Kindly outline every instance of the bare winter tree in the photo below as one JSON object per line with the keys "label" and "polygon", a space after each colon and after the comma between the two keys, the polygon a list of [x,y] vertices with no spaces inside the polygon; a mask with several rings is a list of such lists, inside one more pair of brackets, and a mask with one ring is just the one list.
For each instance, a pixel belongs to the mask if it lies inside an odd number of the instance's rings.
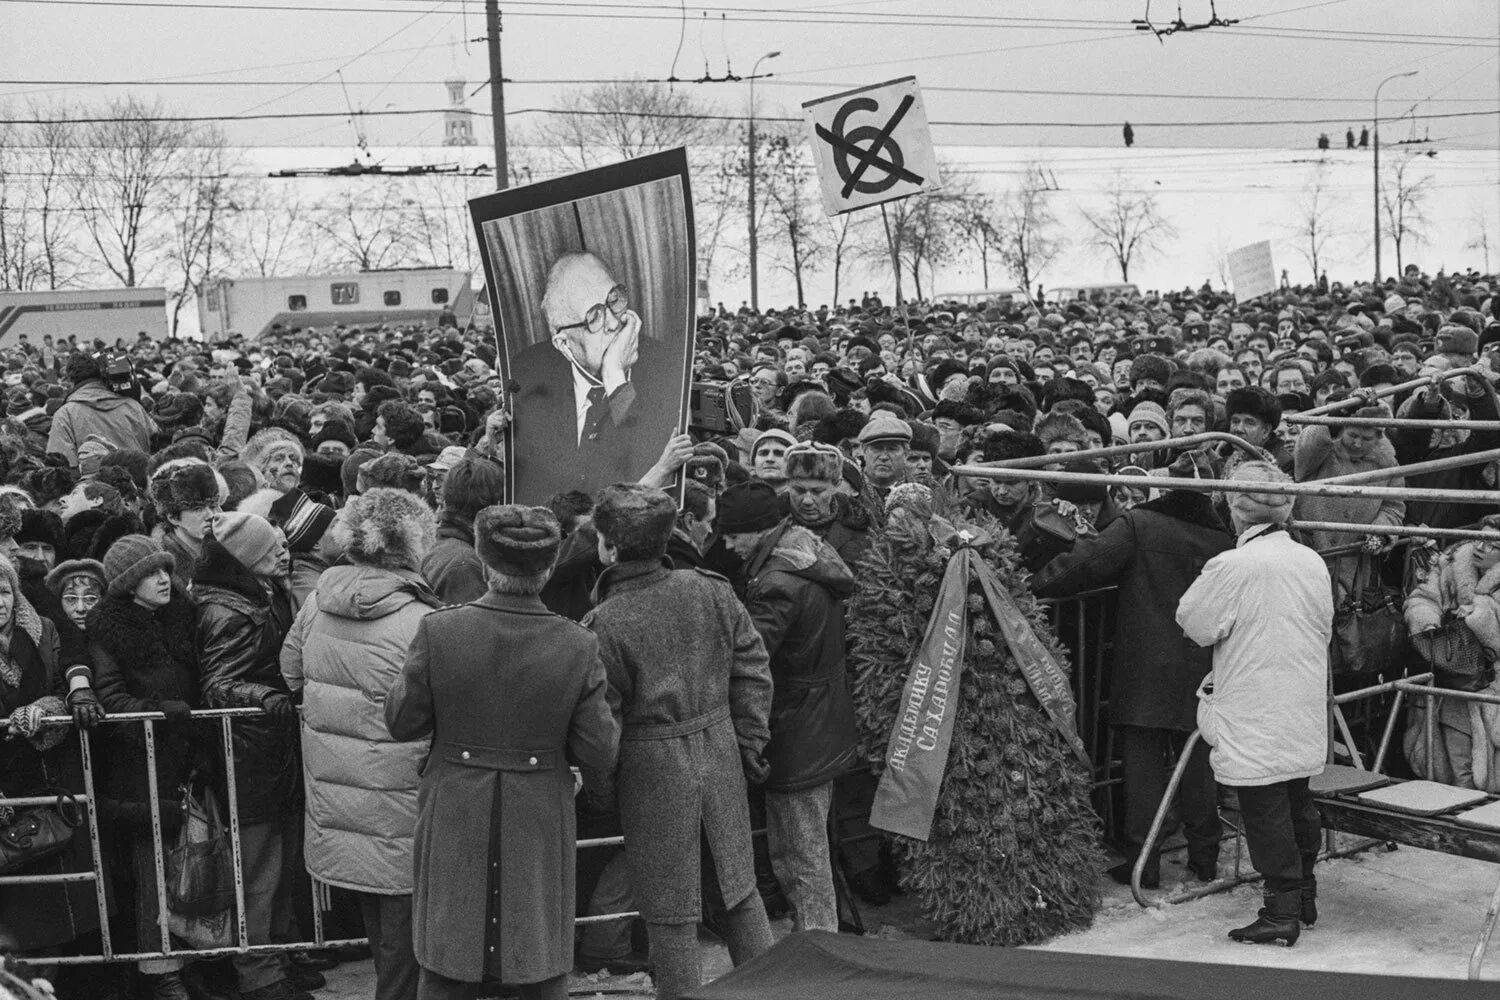
{"label": "bare winter tree", "polygon": [[768,224],[763,231],[770,242],[772,262],[794,278],[798,307],[806,306],[805,282],[808,272],[826,258],[825,227],[819,223],[823,213],[815,198],[816,171],[805,145],[785,132],[778,132],[766,147],[767,183],[764,190]]}
{"label": "bare winter tree", "polygon": [[198,141],[193,125],[173,120],[160,103],[148,105],[131,96],[82,113],[70,133],[67,176],[87,239],[97,252],[101,264],[125,287],[135,287],[168,257],[173,239],[171,217],[181,207],[171,203],[176,181],[191,173],[192,152]]}
{"label": "bare winter tree", "polygon": [[1298,251],[1308,263],[1312,272],[1312,284],[1316,284],[1328,262],[1327,246],[1336,234],[1334,223],[1337,214],[1338,200],[1329,187],[1327,162],[1321,159],[1312,169],[1310,175],[1295,204],[1295,224],[1293,230]]}
{"label": "bare winter tree", "polygon": [[1060,255],[1065,244],[1063,237],[1057,232],[1058,221],[1049,203],[1051,187],[1041,166],[1034,163],[1028,166],[1019,185],[1006,193],[999,203],[996,225],[1000,237],[998,255],[1002,264],[1021,286],[1030,301],[1034,295],[1036,281],[1047,267]]}
{"label": "bare winter tree", "polygon": [[183,152],[181,175],[170,179],[172,237],[165,254],[179,276],[169,319],[169,331],[175,337],[180,313],[189,295],[200,293],[217,274],[226,258],[227,232],[226,217],[236,209],[229,176],[234,163],[222,131],[212,128],[202,130],[197,134],[194,147]]}
{"label": "bare winter tree", "polygon": [[879,233],[879,221],[869,213],[847,212],[826,221],[828,234],[825,238],[833,276],[832,303],[836,308],[841,299],[843,277],[857,262],[878,257],[888,260],[883,233]]}
{"label": "bare winter tree", "polygon": [[1386,228],[1396,251],[1396,269],[1399,274],[1404,267],[1403,248],[1424,242],[1429,222],[1425,209],[1433,181],[1431,174],[1421,174],[1416,168],[1417,153],[1393,156],[1385,170],[1380,192],[1381,209],[1386,221]]}
{"label": "bare winter tree", "polygon": [[308,220],[314,209],[293,189],[287,192],[260,182],[236,190],[231,211],[224,220],[227,239],[227,253],[236,269],[248,270],[260,276],[289,275],[309,272],[318,258],[323,236],[321,231]]}
{"label": "bare winter tree", "polygon": [[57,289],[73,284],[77,273],[77,254],[72,242],[77,233],[77,215],[66,190],[67,126],[56,124],[49,113],[33,107],[28,125],[0,126],[0,288],[25,289]]}
{"label": "bare winter tree", "polygon": [[409,256],[411,241],[409,213],[396,187],[377,181],[370,187],[344,187],[335,195],[325,200],[324,208],[314,216],[313,227],[325,240],[330,251],[329,264],[350,265],[365,271],[404,265]]}
{"label": "bare winter tree", "polygon": [[434,174],[412,179],[403,199],[406,212],[413,261],[421,265],[470,270],[474,269],[477,250],[467,204],[469,198],[479,194],[470,184],[472,178],[463,174]]}
{"label": "bare winter tree", "polygon": [[1106,190],[1104,203],[1096,208],[1081,208],[1080,212],[1088,234],[1087,243],[1113,260],[1120,269],[1122,282],[1128,282],[1131,265],[1149,254],[1159,252],[1165,243],[1176,235],[1176,230],[1162,214],[1153,194],[1132,190],[1121,172],[1117,172],[1111,186]]}
{"label": "bare winter tree", "polygon": [[561,113],[545,115],[533,128],[538,142],[547,146],[574,171],[679,147],[706,147],[721,143],[725,132],[724,122],[713,119],[713,110],[696,99],[686,90],[638,80],[628,80],[601,84],[563,96]]}
{"label": "bare winter tree", "polygon": [[1487,274],[1491,273],[1490,266],[1493,237],[1491,233],[1491,220],[1489,214],[1483,206],[1478,206],[1472,211],[1471,220],[1474,227],[1474,235],[1465,245],[1465,249],[1479,251],[1482,256],[1482,273]]}
{"label": "bare winter tree", "polygon": [[954,222],[967,243],[976,254],[980,263],[982,284],[986,288],[990,287],[990,259],[999,253],[1001,246],[1001,236],[995,221],[996,207],[994,200],[988,195],[981,192],[970,192],[961,196],[955,203]]}

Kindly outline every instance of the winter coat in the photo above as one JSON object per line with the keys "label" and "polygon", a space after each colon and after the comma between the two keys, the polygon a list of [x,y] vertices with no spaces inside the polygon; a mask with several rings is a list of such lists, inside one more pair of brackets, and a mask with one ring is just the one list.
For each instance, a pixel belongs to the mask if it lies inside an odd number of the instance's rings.
{"label": "winter coat", "polygon": [[593,589],[603,568],[597,556],[598,535],[591,525],[585,523],[562,541],[552,574],[540,595],[542,601],[548,609],[573,621],[581,621],[593,607]]}
{"label": "winter coat", "polygon": [[[196,631],[204,706],[209,708],[262,707],[266,695],[290,692],[280,672],[279,651],[292,621],[289,592],[279,582],[271,593],[214,538],[205,538],[203,552],[195,571],[194,595],[198,603]],[[273,821],[301,809],[301,789],[296,718],[279,721],[265,716],[236,719],[232,728],[240,823],[248,825]]]}
{"label": "winter coat", "polygon": [[[1438,782],[1500,793],[1500,706],[1448,698],[1438,699],[1433,761],[1427,760],[1426,723],[1427,699],[1412,698],[1403,744],[1408,758],[1416,772]],[[1500,563],[1480,575],[1475,562],[1475,542],[1463,542],[1436,558],[1413,588],[1405,603],[1405,620],[1411,634],[1433,629],[1460,615],[1494,660],[1500,658]],[[1500,676],[1484,690],[1489,694],[1500,694]]]}
{"label": "winter coat", "polygon": [[[94,887],[87,882],[68,885],[13,884],[0,887],[0,942],[23,952],[65,944],[100,925]],[[66,686],[58,663],[58,640],[53,623],[39,616],[18,594],[9,657],[20,673],[15,687],[0,678],[0,719],[7,717],[16,709],[41,702],[47,714],[62,713]],[[0,739],[0,797],[17,797],[50,794],[61,788],[82,796],[83,782],[73,730],[46,727],[31,738]],[[27,876],[91,871],[92,863],[87,826],[78,829],[62,853],[36,862],[6,875]]]}
{"label": "winter coat", "polygon": [[694,924],[701,918],[699,845],[708,843],[723,902],[732,908],[756,890],[741,747],[758,754],[766,747],[772,688],[764,644],[726,579],[706,570],[669,570],[664,562],[624,562],[606,569],[596,588],[596,607],[584,622],[598,635],[599,651],[624,721],[616,786],[635,905],[648,922]]}
{"label": "winter coat", "polygon": [[164,522],[154,527],[151,532],[151,538],[167,552],[174,556],[174,567],[172,573],[174,587],[186,593],[190,592],[194,568],[201,550],[201,545],[197,548],[190,548],[180,535]]}
{"label": "winter coat", "polygon": [[569,764],[580,766],[589,792],[603,794],[615,762],[619,732],[595,638],[583,628],[547,611],[537,598],[490,593],[473,603],[423,616],[397,682],[385,701],[385,720],[393,738],[405,742],[431,736],[432,748],[421,776],[414,846],[413,945],[419,965],[449,978],[475,983],[488,975],[514,985],[538,981],[569,972],[573,961],[575,898],[575,787]]}
{"label": "winter coat", "polygon": [[305,858],[308,871],[321,881],[358,892],[399,895],[412,892],[412,840],[416,821],[419,772],[428,752],[428,741],[394,742],[385,724],[384,703],[399,674],[421,619],[442,604],[415,572],[352,564],[329,569],[301,609],[280,651],[281,672],[289,688],[303,691],[301,738],[306,809]]}
{"label": "winter coat", "polygon": [[858,753],[853,704],[848,691],[845,658],[844,600],[854,592],[854,576],[830,546],[807,530],[784,521],[754,551],[747,562],[746,607],[766,647],[774,689],[770,720],[771,737],[766,754],[770,769],[767,791],[788,792],[817,787],[850,770]]}
{"label": "winter coat", "polygon": [[[1299,436],[1294,451],[1296,481],[1303,482],[1327,479],[1348,474],[1392,468],[1398,464],[1394,447],[1388,439],[1381,438],[1364,458],[1356,460],[1351,457],[1340,440],[1330,437],[1328,426],[1308,425]],[[1402,501],[1346,497],[1299,496],[1295,503],[1295,517],[1299,520],[1363,524],[1400,525],[1406,508]],[[1317,550],[1348,544],[1360,535],[1341,532],[1309,532],[1306,543]],[[1401,486],[1400,476],[1368,484],[1375,486]]]}
{"label": "winter coat", "polygon": [[472,521],[466,522],[445,512],[442,516],[437,532],[437,540],[422,561],[421,574],[434,592],[446,605],[458,605],[477,600],[488,591],[483,563],[475,551]]}
{"label": "winter coat", "polygon": [[704,568],[703,556],[688,536],[679,530],[674,530],[667,547],[667,558],[673,570],[688,570]]}
{"label": "winter coat", "polygon": [[[130,595],[104,597],[90,612],[86,621],[96,696],[107,713],[159,711],[163,701],[181,701],[194,708],[201,707],[199,666],[194,634],[196,611],[194,603],[174,586],[170,602],[154,612],[138,606]],[[149,790],[143,724],[121,723],[102,727],[95,738],[102,738],[108,753],[98,755],[103,765],[103,794],[115,803],[116,816],[136,829],[150,831]],[[157,786],[159,790],[161,821],[174,831],[180,818],[176,791],[196,767],[206,766],[217,745],[217,733],[207,724],[170,724],[159,722],[155,725]]]}
{"label": "winter coat", "polygon": [[1265,785],[1320,774],[1327,752],[1328,647],[1332,631],[1333,603],[1328,571],[1322,558],[1278,527],[1257,525],[1240,534],[1236,547],[1212,558],[1178,603],[1176,620],[1193,642],[1213,648],[1213,670],[1200,690],[1197,720],[1204,739],[1212,748],[1210,759],[1217,781],[1230,785]]}
{"label": "winter coat", "polygon": [[1233,538],[1213,512],[1208,496],[1175,490],[1126,512],[1096,536],[1081,538],[1071,551],[1057,557],[1029,582],[1040,597],[1062,597],[1106,586],[1119,586],[1109,704],[1109,723],[1190,732],[1196,727],[1197,687],[1212,667],[1212,653],[1185,637],[1173,618],[1179,601],[1210,559],[1234,546]]}
{"label": "winter coat", "polygon": [[[1461,442],[1441,448],[1433,448],[1434,439],[1439,432],[1428,429],[1393,430],[1391,436],[1399,464],[1409,464],[1500,448],[1500,431],[1470,431]],[[1456,528],[1475,523],[1481,517],[1495,511],[1492,506],[1414,500],[1406,506],[1406,523],[1445,528]],[[1411,488],[1481,490],[1489,488],[1482,477],[1483,464],[1411,476],[1408,484]],[[1444,399],[1430,405],[1422,392],[1415,392],[1397,409],[1397,417],[1438,420],[1448,417],[1452,411]],[[1500,420],[1495,390],[1485,381],[1478,395],[1468,395],[1469,419],[1491,421]]]}
{"label": "winter coat", "polygon": [[293,553],[289,579],[294,610],[300,612],[318,585],[321,577],[329,567],[328,562],[316,550],[308,552]]}
{"label": "winter coat", "polygon": [[149,443],[157,427],[139,401],[114,393],[98,380],[88,380],[75,387],[54,415],[45,450],[64,456],[70,466],[78,466],[77,449],[91,435],[97,435],[119,450],[134,450],[149,454],[152,450]]}

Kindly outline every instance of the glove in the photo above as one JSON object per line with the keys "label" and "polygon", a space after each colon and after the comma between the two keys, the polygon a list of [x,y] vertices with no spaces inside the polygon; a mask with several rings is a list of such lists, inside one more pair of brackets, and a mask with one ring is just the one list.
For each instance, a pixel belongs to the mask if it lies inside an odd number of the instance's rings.
{"label": "glove", "polygon": [[262,697],[262,705],[271,719],[278,722],[283,722],[293,717],[295,713],[295,706],[288,695],[278,692],[272,692]]}
{"label": "glove", "polygon": [[191,708],[186,702],[179,700],[164,700],[159,703],[159,709],[166,717],[167,722],[175,724],[185,723],[191,720]]}
{"label": "glove", "polygon": [[762,784],[769,778],[770,768],[764,757],[758,752],[747,747],[741,746],[740,751],[742,765],[747,781],[754,786]]}
{"label": "glove", "polygon": [[73,690],[68,694],[66,702],[73,716],[75,724],[82,729],[91,729],[106,717],[106,713],[98,701],[90,687],[82,687]]}

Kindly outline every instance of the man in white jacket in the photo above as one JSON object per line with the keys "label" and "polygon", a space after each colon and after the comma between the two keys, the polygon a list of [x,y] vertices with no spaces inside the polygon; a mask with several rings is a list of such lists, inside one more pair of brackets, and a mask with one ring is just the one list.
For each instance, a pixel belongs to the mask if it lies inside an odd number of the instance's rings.
{"label": "man in white jacket", "polygon": [[[1227,500],[1238,539],[1236,548],[1213,557],[1180,601],[1175,620],[1198,645],[1214,646],[1213,669],[1199,690],[1198,725],[1212,749],[1210,760],[1218,782],[1237,788],[1251,864],[1265,877],[1264,904],[1255,922],[1229,932],[1231,938],[1248,943],[1296,942],[1302,925],[1316,921],[1314,876],[1321,827],[1307,780],[1324,769],[1327,733],[1327,653],[1333,618],[1331,583],[1323,558],[1291,538],[1283,526],[1291,514],[1293,497],[1254,493],[1230,493]],[[1235,478],[1248,481],[1286,482],[1287,476],[1268,462],[1240,464]]]}

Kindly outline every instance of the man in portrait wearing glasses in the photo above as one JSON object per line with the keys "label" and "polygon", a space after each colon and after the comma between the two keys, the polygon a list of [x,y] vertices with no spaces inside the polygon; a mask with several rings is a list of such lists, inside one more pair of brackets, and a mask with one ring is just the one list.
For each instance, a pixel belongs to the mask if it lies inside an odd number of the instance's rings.
{"label": "man in portrait wearing glasses", "polygon": [[682,402],[683,365],[662,342],[642,333],[642,318],[632,306],[631,294],[602,259],[592,253],[568,253],[555,260],[548,273],[542,305],[549,337],[514,356],[510,375],[515,384],[513,440],[516,503],[545,503],[552,495],[572,490],[592,491],[610,483],[637,481],[652,468],[677,428]]}

